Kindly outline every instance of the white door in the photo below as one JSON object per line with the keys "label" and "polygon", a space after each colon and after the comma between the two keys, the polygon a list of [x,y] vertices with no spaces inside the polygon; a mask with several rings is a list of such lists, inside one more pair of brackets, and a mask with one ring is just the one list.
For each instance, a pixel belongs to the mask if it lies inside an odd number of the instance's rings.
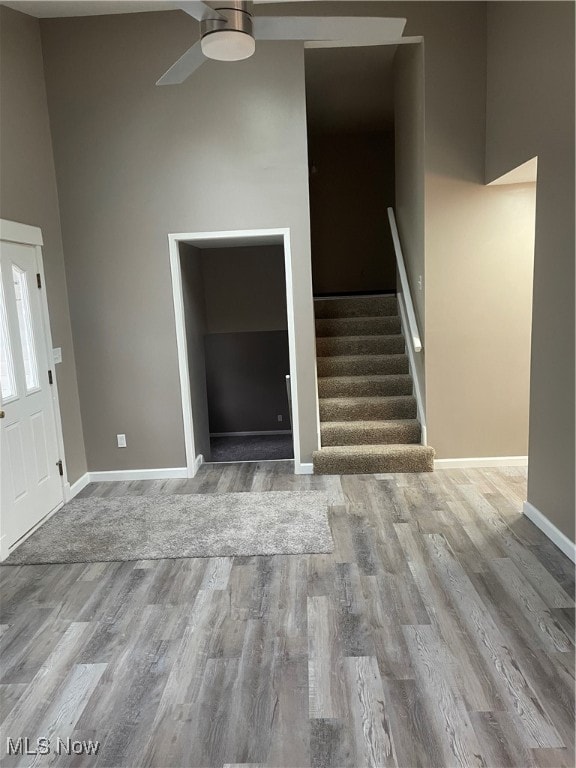
{"label": "white door", "polygon": [[56,415],[50,379],[53,375],[53,365],[48,362],[47,331],[44,321],[43,300],[39,286],[39,257],[35,246],[2,241],[0,245],[0,391],[1,395],[0,444],[1,477],[0,486],[0,551],[5,555],[9,547],[63,502],[63,486],[60,473]]}

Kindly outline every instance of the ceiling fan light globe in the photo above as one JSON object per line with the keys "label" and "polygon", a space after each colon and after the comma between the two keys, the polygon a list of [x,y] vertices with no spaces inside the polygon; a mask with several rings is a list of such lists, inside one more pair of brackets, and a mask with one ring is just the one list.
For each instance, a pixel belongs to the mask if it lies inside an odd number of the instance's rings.
{"label": "ceiling fan light globe", "polygon": [[202,38],[201,43],[202,51],[207,58],[222,61],[237,61],[246,59],[250,57],[254,54],[256,45],[255,40],[252,36],[244,32],[233,30],[219,30],[206,35]]}

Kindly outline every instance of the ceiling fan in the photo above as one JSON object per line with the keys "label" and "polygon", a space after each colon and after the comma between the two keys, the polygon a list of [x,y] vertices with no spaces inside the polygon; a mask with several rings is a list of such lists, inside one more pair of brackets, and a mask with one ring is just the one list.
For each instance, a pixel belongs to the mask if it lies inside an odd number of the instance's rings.
{"label": "ceiling fan", "polygon": [[239,61],[250,57],[255,52],[256,40],[281,40],[304,41],[307,47],[364,46],[396,42],[400,40],[406,22],[404,18],[334,17],[254,17],[251,12],[252,3],[247,0],[213,0],[211,6],[201,0],[188,1],[177,4],[179,8],[200,22],[200,40],[185,52],[155,84],[168,85],[180,84],[208,59],[223,61]]}

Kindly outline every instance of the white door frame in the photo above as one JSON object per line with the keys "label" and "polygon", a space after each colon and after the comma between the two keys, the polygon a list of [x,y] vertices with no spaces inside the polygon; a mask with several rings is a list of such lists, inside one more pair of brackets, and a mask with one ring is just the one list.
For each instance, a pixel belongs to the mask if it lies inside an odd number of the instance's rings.
{"label": "white door frame", "polygon": [[182,281],[179,247],[180,243],[187,243],[197,247],[211,248],[226,245],[232,247],[274,243],[283,245],[284,250],[288,330],[292,411],[292,426],[294,449],[294,462],[295,474],[308,474],[307,466],[301,464],[300,456],[298,395],[297,380],[294,297],[293,293],[290,228],[249,230],[181,233],[168,234],[178,357],[186,456],[187,472],[189,478],[194,477],[203,461],[203,456],[197,455],[194,438],[192,404],[190,387]]}
{"label": "white door frame", "polygon": [[[40,298],[44,335],[44,342],[50,367],[53,372],[53,382],[50,388],[51,392],[58,448],[63,467],[63,475],[61,479],[63,502],[59,504],[45,516],[29,531],[18,541],[20,542],[30,535],[49,517],[55,513],[70,497],[70,488],[68,482],[57,379],[53,358],[53,350],[47,294],[42,252],[43,240],[41,228],[8,220],[0,219],[0,241],[15,243],[34,247],[38,272],[40,274],[42,289],[40,293]],[[0,539],[0,560],[5,559],[9,551]],[[12,543],[8,549],[12,549]]]}

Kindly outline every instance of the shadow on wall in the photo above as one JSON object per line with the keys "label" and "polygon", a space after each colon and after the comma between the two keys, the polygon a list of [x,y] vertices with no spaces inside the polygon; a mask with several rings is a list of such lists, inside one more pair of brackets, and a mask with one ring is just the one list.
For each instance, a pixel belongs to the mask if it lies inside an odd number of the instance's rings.
{"label": "shadow on wall", "polygon": [[386,208],[394,205],[395,183],[394,168],[395,164],[394,131],[384,131],[311,135],[309,141],[311,236],[312,248],[313,288],[315,295],[348,292],[394,291],[396,287],[395,261],[387,221]]}

